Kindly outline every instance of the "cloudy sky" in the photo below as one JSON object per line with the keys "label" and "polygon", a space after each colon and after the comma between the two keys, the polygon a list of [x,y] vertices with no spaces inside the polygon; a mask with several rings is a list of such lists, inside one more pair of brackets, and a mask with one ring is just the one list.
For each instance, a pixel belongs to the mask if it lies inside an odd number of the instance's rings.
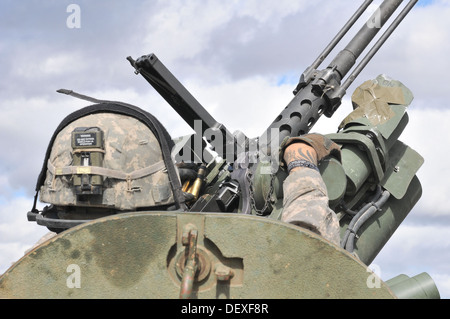
{"label": "cloudy sky", "polygon": [[[31,207],[36,182],[48,142],[55,128],[65,116],[89,103],[58,94],[56,89],[67,88],[102,99],[119,100],[139,106],[154,114],[167,128],[173,137],[188,134],[191,130],[142,77],[135,75],[126,58],[155,53],[213,116],[231,131],[240,130],[250,137],[259,136],[290,101],[299,76],[312,62],[361,3],[353,0],[277,0],[202,0],[98,1],[0,0],[0,146],[0,274],[4,271],[46,232],[46,228],[26,221],[26,213]],[[400,139],[421,154],[426,160],[418,173],[423,189],[423,196],[374,262],[383,280],[387,280],[401,273],[413,276],[425,271],[433,277],[443,298],[450,298],[450,195],[449,142],[450,109],[447,101],[450,88],[444,76],[450,72],[450,0],[420,1],[348,90],[352,92],[362,82],[383,73],[401,81],[413,91],[415,98],[408,110],[410,121]],[[322,117],[312,131],[333,133],[342,119],[352,110],[349,93],[332,119]],[[72,20],[70,6],[73,2],[80,9],[79,20]]]}

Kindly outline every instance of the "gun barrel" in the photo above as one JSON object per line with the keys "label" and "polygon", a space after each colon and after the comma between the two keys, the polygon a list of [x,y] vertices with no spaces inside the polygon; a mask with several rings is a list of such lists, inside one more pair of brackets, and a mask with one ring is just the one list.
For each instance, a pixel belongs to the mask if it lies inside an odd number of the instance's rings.
{"label": "gun barrel", "polygon": [[329,68],[336,66],[336,69],[339,73],[342,79],[354,65],[357,59],[373,39],[381,28],[399,6],[402,2],[402,0],[385,0],[380,5],[380,6],[347,45],[334,59],[330,64]]}
{"label": "gun barrel", "polygon": [[[418,0],[412,0],[403,10],[371,49],[345,83],[341,85],[343,79],[352,68],[362,53],[372,41],[403,1],[399,0],[384,0],[379,7],[349,42],[345,48],[338,53],[326,69],[318,71],[316,68],[330,52],[369,5],[371,1],[365,1],[325,49],[313,63],[302,75],[299,83],[294,92],[295,96],[272,123],[259,139],[261,143],[268,145],[274,145],[274,139],[278,139],[278,143],[282,142],[285,137],[296,136],[308,133],[323,113],[330,118],[339,106],[347,88],[366,65]],[[277,136],[273,136],[275,131]]]}
{"label": "gun barrel", "polygon": [[324,60],[340,41],[351,28],[354,24],[366,10],[373,0],[366,0],[347,22],[343,27],[333,39],[316,59],[313,63],[310,68],[313,69],[317,69]]}
{"label": "gun barrel", "polygon": [[406,16],[418,1],[419,0],[411,0],[404,8],[394,21],[383,34],[380,38],[370,50],[353,71],[352,73],[341,86],[345,90],[351,85],[354,80],[364,68],[371,59],[377,52],[387,39]]}

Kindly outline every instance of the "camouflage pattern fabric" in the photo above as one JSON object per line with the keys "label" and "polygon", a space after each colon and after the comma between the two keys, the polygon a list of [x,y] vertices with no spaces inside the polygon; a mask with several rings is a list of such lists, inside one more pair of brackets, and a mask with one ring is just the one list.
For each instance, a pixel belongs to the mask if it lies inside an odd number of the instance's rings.
{"label": "camouflage pattern fabric", "polygon": [[[148,167],[163,160],[159,143],[151,130],[144,124],[134,118],[123,115],[111,113],[99,113],[86,116],[74,121],[65,127],[58,135],[53,145],[49,161],[57,170],[72,165],[73,158],[71,142],[71,133],[77,127],[99,127],[104,133],[104,140],[105,152],[103,162],[103,168],[122,172],[129,174]],[[54,176],[48,169],[45,182],[40,191],[40,201],[62,206],[107,207],[122,210],[129,210],[144,207],[167,205],[174,202],[173,196],[167,172],[164,168],[154,173],[140,178],[128,180],[106,177],[103,182],[103,195],[88,196],[87,200],[80,201],[73,190],[72,175],[62,175]]]}
{"label": "camouflage pattern fabric", "polygon": [[339,222],[335,213],[329,208],[327,190],[320,173],[313,169],[307,168],[301,168],[291,172],[284,182],[283,187],[284,196],[283,203],[284,208],[282,213],[281,220],[285,222],[291,223],[315,232],[336,245],[340,246],[340,229]]}

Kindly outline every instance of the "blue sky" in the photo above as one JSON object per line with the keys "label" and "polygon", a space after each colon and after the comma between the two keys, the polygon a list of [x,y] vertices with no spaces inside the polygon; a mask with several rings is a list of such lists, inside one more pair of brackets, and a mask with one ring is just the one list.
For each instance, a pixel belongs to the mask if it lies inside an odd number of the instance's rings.
{"label": "blue sky", "polygon": [[[212,114],[232,131],[241,130],[249,136],[259,136],[292,98],[292,91],[300,75],[317,56],[360,3],[351,0],[335,1],[280,0],[276,2],[264,0],[228,1],[209,0],[199,1],[76,1],[0,1],[0,63],[3,71],[0,80],[0,144],[5,151],[0,154],[0,272],[4,271],[46,232],[45,228],[26,221],[26,212],[31,208],[34,188],[48,142],[54,130],[64,116],[87,104],[56,93],[58,88],[67,88],[100,98],[123,101],[143,107],[159,118],[173,136],[187,135],[191,130],[144,80],[134,74],[125,57],[136,57],[154,52]],[[448,85],[441,77],[450,71],[450,10],[449,1],[420,1],[350,88],[343,104],[332,119],[321,118],[314,129],[324,133],[334,132],[342,119],[351,111],[350,94],[360,83],[383,72],[401,81],[413,91],[415,98],[409,109],[410,121],[400,139],[424,156],[425,163],[418,173],[423,189],[422,198],[374,262],[380,267],[382,279],[388,279],[402,272],[412,276],[426,270],[435,280],[443,297],[450,298],[450,240],[447,235],[450,230],[449,168],[442,159],[450,156],[448,148],[439,147],[443,137],[448,136],[447,124],[450,118],[448,103]],[[81,28],[68,28],[66,8],[72,3],[78,4],[81,10]]]}
{"label": "blue sky", "polygon": [[419,0],[417,4],[417,6],[426,7],[424,6],[429,6],[433,4],[434,0]]}

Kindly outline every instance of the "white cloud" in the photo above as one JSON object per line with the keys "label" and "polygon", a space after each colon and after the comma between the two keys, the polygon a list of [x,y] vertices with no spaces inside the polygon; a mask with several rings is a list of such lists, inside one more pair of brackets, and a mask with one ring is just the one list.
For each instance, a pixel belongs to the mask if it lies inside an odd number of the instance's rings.
{"label": "white cloud", "polygon": [[167,60],[186,58],[190,58],[196,55],[206,47],[210,36],[211,32],[225,23],[231,18],[230,13],[232,9],[232,3],[225,1],[221,2],[211,1],[192,1],[187,3],[178,1],[160,2],[162,10],[148,20],[148,33],[143,41],[144,45],[151,47]]}
{"label": "white cloud", "polygon": [[217,121],[223,124],[232,132],[239,130],[251,138],[261,135],[279,113],[288,103],[293,96],[289,85],[278,86],[270,79],[256,76],[235,81],[223,81],[220,83],[207,86],[203,83],[198,83],[190,80],[186,85],[190,88],[193,95],[197,97],[201,102],[213,116]]}
{"label": "white cloud", "polygon": [[13,74],[14,74],[29,80],[35,80],[48,77],[65,75],[68,76],[77,72],[82,72],[86,70],[86,64],[83,57],[79,53],[69,52],[63,52],[45,56],[40,59],[27,59],[25,55],[18,58],[22,61],[13,69]]}
{"label": "white cloud", "polygon": [[277,26],[282,19],[288,16],[297,14],[298,12],[302,12],[309,6],[314,5],[307,1],[297,1],[293,2],[290,0],[282,0],[278,1],[276,6],[273,5],[273,1],[269,0],[248,0],[244,2],[236,1],[236,5],[237,9],[236,12],[238,16],[246,17],[250,17],[261,23],[268,23],[275,27]]}
{"label": "white cloud", "polygon": [[435,283],[437,287],[441,297],[442,298],[448,299],[448,296],[450,296],[450,276],[449,274],[435,273],[429,273],[429,274]]}
{"label": "white cloud", "polygon": [[47,228],[35,224],[27,221],[26,214],[32,207],[32,198],[19,197],[8,199],[0,198],[0,214],[1,218],[0,227],[0,274],[4,272],[13,263],[23,256],[26,250],[33,246],[42,236],[48,232]]}
{"label": "white cloud", "polygon": [[449,298],[449,275],[446,261],[450,258],[450,241],[447,235],[450,230],[450,225],[420,225],[402,224],[373,262],[381,268],[381,276],[383,280],[388,280],[400,274],[406,274],[411,277],[423,272],[427,272],[435,282],[440,292],[442,297]]}
{"label": "white cloud", "polygon": [[440,108],[430,108],[426,106],[426,102],[422,100],[415,100],[412,104],[408,112],[409,116],[409,123],[400,139],[418,152],[424,157],[425,161],[417,174],[421,182],[423,190],[423,194],[419,204],[421,208],[421,214],[432,216],[450,216],[450,199],[448,195],[450,192],[450,186],[447,181],[450,176],[450,168],[444,159],[450,157],[450,149],[446,146],[444,141],[448,135],[448,130],[446,123],[450,117],[450,109]]}

